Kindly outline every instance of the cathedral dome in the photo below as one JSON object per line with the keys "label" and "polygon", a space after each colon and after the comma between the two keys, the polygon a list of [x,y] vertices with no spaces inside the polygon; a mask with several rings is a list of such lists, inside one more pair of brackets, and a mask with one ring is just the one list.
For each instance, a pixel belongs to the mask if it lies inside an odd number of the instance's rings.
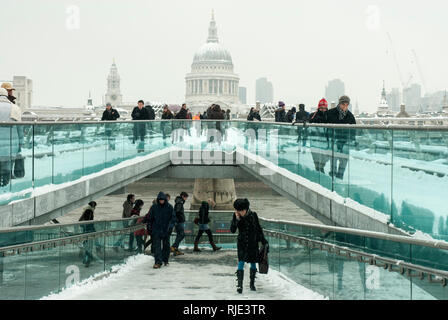
{"label": "cathedral dome", "polygon": [[227,50],[218,43],[216,42],[207,42],[197,51],[194,57],[193,63],[214,62],[227,63],[232,64],[232,59],[230,54],[228,50]]}

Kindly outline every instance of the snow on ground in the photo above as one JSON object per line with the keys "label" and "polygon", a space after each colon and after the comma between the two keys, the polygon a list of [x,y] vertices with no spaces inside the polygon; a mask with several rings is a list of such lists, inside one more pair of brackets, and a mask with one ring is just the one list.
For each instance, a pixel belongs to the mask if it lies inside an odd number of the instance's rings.
{"label": "snow on ground", "polygon": [[113,272],[98,274],[57,294],[50,295],[41,299],[60,300],[237,300],[241,299],[248,300],[256,299],[261,300],[321,300],[326,298],[296,283],[280,273],[272,269],[265,275],[257,273],[256,286],[258,291],[252,292],[249,288],[249,266],[246,264],[243,294],[237,294],[236,289],[236,266],[233,262],[236,256],[236,251],[230,250],[215,252],[207,250],[200,253],[190,253],[171,259],[169,266],[164,266],[160,269],[153,269],[154,257],[147,255],[139,255],[128,258],[125,264],[114,268]]}

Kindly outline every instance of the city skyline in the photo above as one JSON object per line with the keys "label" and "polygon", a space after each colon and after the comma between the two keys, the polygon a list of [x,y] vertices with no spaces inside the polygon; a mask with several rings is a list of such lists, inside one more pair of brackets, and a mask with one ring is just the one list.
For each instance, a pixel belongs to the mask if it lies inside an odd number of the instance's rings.
{"label": "city skyline", "polygon": [[[204,30],[208,24],[212,8],[219,23],[223,44],[231,53],[240,78],[240,85],[247,88],[248,103],[255,103],[255,80],[265,76],[276,86],[274,101],[283,100],[289,104],[305,103],[308,110],[313,109],[324,94],[325,85],[332,79],[340,79],[346,84],[346,94],[359,103],[361,111],[375,112],[383,81],[387,83],[387,91],[402,86],[400,78],[407,80],[412,74],[414,83],[424,85],[430,93],[444,90],[448,85],[444,77],[448,70],[443,58],[448,54],[448,45],[440,40],[444,32],[442,16],[448,7],[444,1],[433,1],[431,7],[397,0],[393,3],[378,1],[376,7],[367,1],[350,1],[336,4],[326,0],[320,0],[312,3],[286,1],[274,4],[267,1],[248,1],[234,6],[235,1],[173,1],[168,4],[161,1],[143,1],[138,3],[127,3],[122,1],[42,0],[31,2],[19,0],[3,4],[3,10],[8,13],[0,22],[0,38],[10,46],[0,61],[1,79],[11,79],[15,75],[22,75],[33,80],[34,105],[84,106],[90,90],[95,104],[100,104],[106,91],[106,80],[113,57],[120,71],[123,101],[132,101],[140,99],[181,103],[184,99],[186,74],[196,49],[205,41]],[[398,74],[393,55],[396,54],[402,76]],[[417,53],[419,66],[411,54],[413,49]],[[319,26],[308,27],[318,18],[320,22]],[[272,19],[281,24],[260,23]],[[393,42],[389,43],[388,32]]]}

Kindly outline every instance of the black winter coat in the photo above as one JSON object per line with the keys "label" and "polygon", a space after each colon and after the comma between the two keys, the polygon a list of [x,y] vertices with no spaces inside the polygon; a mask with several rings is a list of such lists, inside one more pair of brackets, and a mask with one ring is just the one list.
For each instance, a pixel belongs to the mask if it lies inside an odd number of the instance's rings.
{"label": "black winter coat", "polygon": [[112,108],[111,109],[109,112],[106,108],[103,113],[101,121],[109,121],[116,120],[121,117],[120,116],[117,110],[116,110]]}
{"label": "black winter coat", "polygon": [[[89,205],[85,207],[79,221],[93,221],[94,219],[94,208]],[[81,225],[81,230],[84,232],[82,233],[94,232],[96,231],[93,223],[89,224],[87,224]]]}
{"label": "black winter coat", "polygon": [[172,118],[174,118],[173,113],[172,115],[171,111],[167,112],[163,112],[162,114],[162,117],[160,117],[164,120],[174,119]]}
{"label": "black winter coat", "polygon": [[198,223],[201,224],[207,224],[210,222],[209,215],[209,205],[207,202],[203,201],[200,208],[199,209],[199,219]]}
{"label": "black winter coat", "polygon": [[262,242],[263,245],[267,243],[260,225],[257,214],[249,209],[245,216],[240,218],[239,222],[233,213],[233,218],[231,224],[230,231],[234,234],[238,228],[239,231],[237,243],[238,261],[243,261],[251,263],[255,263],[258,262],[259,250],[259,242]]}
{"label": "black winter coat", "polygon": [[141,110],[137,107],[135,107],[132,112],[132,119],[135,120],[149,120],[149,116],[148,111],[144,106]]}
{"label": "black winter coat", "polygon": [[181,108],[179,112],[176,114],[175,118],[178,119],[187,119],[187,115],[188,113],[186,109]]}
{"label": "black winter coat", "polygon": [[185,222],[184,205],[185,202],[181,196],[177,196],[175,199],[175,204],[174,209],[176,216],[176,222],[179,223],[183,223]]}
{"label": "black winter coat", "polygon": [[[352,113],[348,109],[344,118],[339,120],[339,112],[337,107],[334,108],[327,111],[327,115],[328,123],[335,124],[356,124],[356,120]],[[335,141],[338,151],[341,151],[343,145],[350,141],[355,141],[355,130],[343,129],[335,129],[334,133]]]}
{"label": "black winter coat", "polygon": [[296,113],[296,122],[305,122],[309,121],[309,113],[303,110],[298,110],[300,111]]}
{"label": "black winter coat", "polygon": [[286,113],[286,122],[292,123],[294,119],[294,115],[295,115],[294,111],[290,110]]}
{"label": "black winter coat", "polygon": [[[174,227],[176,219],[172,205],[167,202],[165,194],[163,192],[159,192],[156,203],[152,205],[149,211],[142,222],[148,224],[147,228],[148,232],[154,236],[164,237],[168,237],[172,231]],[[164,199],[165,201],[163,205],[160,205],[159,200]]]}
{"label": "black winter coat", "polygon": [[286,117],[286,111],[282,108],[280,108],[275,111],[275,122],[287,122]]}
{"label": "black winter coat", "polygon": [[155,112],[153,108],[151,107],[153,106],[146,106],[145,109],[147,109],[148,115],[148,119],[150,120],[154,120],[155,118]]}

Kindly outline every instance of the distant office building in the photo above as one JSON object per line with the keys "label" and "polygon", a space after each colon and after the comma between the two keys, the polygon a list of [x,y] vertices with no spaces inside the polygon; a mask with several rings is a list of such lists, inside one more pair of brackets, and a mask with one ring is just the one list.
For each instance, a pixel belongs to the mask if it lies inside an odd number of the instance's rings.
{"label": "distant office building", "polygon": [[268,79],[264,77],[256,80],[256,95],[255,100],[260,102],[261,104],[268,103],[272,103],[274,102],[273,93],[273,87],[272,83],[267,80]]}
{"label": "distant office building", "polygon": [[242,104],[247,104],[247,88],[245,87],[239,87],[239,99]]}
{"label": "distant office building", "polygon": [[344,95],[345,95],[345,86],[344,82],[339,79],[335,79],[330,81],[329,81],[327,87],[326,85],[325,93],[325,97],[329,103],[334,102],[337,104],[340,97]]}
{"label": "distant office building", "polygon": [[442,111],[444,103],[445,91],[440,91],[430,94],[425,94],[425,96],[421,98],[421,107],[424,112],[438,112]]}
{"label": "distant office building", "polygon": [[16,98],[16,103],[22,110],[31,108],[32,103],[33,83],[31,79],[28,79],[24,76],[14,76],[13,79],[12,84],[15,89],[14,94]]}
{"label": "distant office building", "polygon": [[421,86],[418,84],[413,84],[409,87],[404,89],[403,92],[403,102],[405,105],[408,112],[414,113],[422,111],[421,108]]}
{"label": "distant office building", "polygon": [[400,111],[400,107],[401,103],[400,98],[400,93],[399,88],[392,88],[392,90],[386,95],[387,101],[389,105],[391,111],[396,112]]}

